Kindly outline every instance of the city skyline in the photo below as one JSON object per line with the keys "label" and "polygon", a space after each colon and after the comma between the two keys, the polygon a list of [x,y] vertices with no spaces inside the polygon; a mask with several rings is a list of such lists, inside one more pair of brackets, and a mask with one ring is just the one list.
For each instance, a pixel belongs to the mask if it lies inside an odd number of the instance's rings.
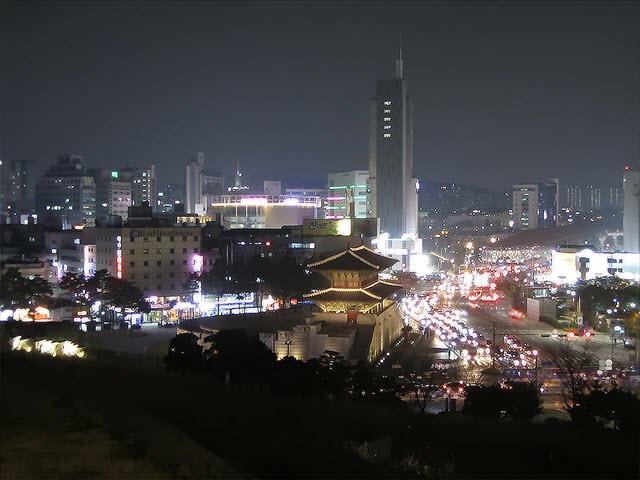
{"label": "city skyline", "polygon": [[[243,170],[276,178],[305,175],[325,179],[328,173],[366,168],[368,152],[368,99],[375,94],[375,80],[392,77],[402,31],[406,72],[414,104],[415,174],[422,181],[452,181],[499,190],[518,183],[558,176],[563,183],[593,183],[638,162],[638,63],[640,38],[636,28],[640,7],[623,2],[575,4],[442,3],[306,4],[90,4],[33,4],[4,6],[4,55],[2,137],[2,159],[8,162],[24,158],[33,159],[39,175],[63,152],[83,154],[88,168],[157,165],[160,183],[168,182],[174,165],[184,166],[192,152],[204,151],[207,168],[229,176],[239,162]],[[306,166],[292,171],[291,164]]]}

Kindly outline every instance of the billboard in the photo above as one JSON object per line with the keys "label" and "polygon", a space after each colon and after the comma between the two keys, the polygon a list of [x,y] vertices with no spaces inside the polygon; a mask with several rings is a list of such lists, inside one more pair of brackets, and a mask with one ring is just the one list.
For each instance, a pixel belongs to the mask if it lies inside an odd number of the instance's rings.
{"label": "billboard", "polygon": [[325,235],[353,236],[362,237],[375,237],[377,234],[377,218],[356,218],[348,219],[331,220],[323,219],[305,219],[303,222],[303,235],[316,235],[320,236]]}
{"label": "billboard", "polygon": [[340,220],[312,219],[305,219],[303,222],[303,235],[338,235],[338,227]]}

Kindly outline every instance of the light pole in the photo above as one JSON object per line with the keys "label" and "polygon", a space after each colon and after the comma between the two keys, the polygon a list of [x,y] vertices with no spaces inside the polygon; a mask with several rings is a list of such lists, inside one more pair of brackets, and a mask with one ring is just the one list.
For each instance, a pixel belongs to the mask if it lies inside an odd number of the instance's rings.
{"label": "light pole", "polygon": [[292,343],[292,340],[290,339],[288,339],[284,342],[287,348],[287,352],[286,356],[289,357],[290,355],[290,347]]}

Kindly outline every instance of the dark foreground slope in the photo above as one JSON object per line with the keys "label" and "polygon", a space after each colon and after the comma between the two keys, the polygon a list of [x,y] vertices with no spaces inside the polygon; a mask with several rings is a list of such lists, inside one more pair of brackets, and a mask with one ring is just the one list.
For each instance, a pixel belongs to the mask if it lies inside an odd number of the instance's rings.
{"label": "dark foreground slope", "polygon": [[100,363],[89,361],[72,361],[7,353],[2,358],[2,383],[1,456],[3,478],[311,478],[373,477],[378,478],[446,477],[489,478],[637,478],[637,439],[620,437],[607,430],[580,430],[566,423],[547,424],[476,420],[460,416],[432,416],[417,418],[404,409],[339,400],[283,397],[248,387],[229,391],[204,375],[183,375],[132,363]]}

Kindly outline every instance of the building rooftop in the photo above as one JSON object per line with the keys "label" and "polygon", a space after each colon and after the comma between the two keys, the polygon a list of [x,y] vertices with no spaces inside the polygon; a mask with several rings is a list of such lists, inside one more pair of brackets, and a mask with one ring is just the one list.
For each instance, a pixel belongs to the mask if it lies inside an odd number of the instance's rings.
{"label": "building rooftop", "polygon": [[373,270],[382,271],[394,265],[398,260],[377,253],[363,245],[356,247],[349,247],[343,251],[319,261],[309,264],[308,268],[319,270],[342,270],[346,271],[363,270]]}

